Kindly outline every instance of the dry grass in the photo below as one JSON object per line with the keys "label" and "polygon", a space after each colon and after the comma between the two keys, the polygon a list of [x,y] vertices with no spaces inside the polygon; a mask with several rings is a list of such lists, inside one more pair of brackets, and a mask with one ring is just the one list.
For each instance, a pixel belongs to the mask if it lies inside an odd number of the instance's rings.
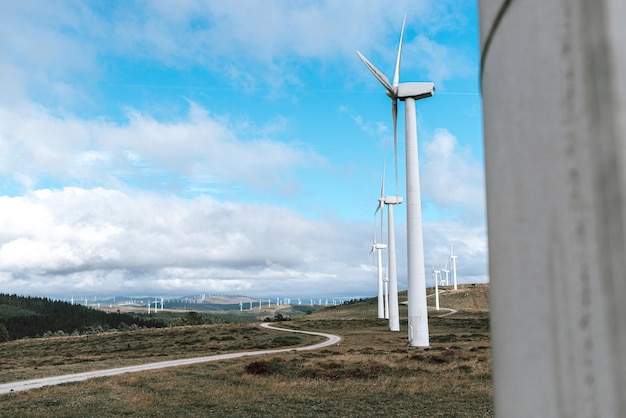
{"label": "dry grass", "polygon": [[175,327],[163,329],[149,329],[121,332],[114,332],[80,336],[17,340],[0,344],[0,383],[65,374],[192,357],[200,357],[229,352],[253,350],[310,344],[321,341],[321,337],[310,336],[302,334],[294,335],[285,335],[262,329],[256,324],[230,324]]}
{"label": "dry grass", "polygon": [[[488,318],[483,310],[474,310],[472,299],[482,300],[487,296],[471,288],[457,292],[456,299],[467,300],[472,309],[449,317],[430,319],[431,347],[426,350],[406,347],[406,323],[402,323],[402,332],[396,333],[387,332],[385,321],[373,319],[377,308],[374,300],[324,310],[281,325],[304,329],[321,330],[342,335],[345,339],[338,345],[314,352],[289,352],[278,355],[271,355],[109,377],[0,396],[0,416],[46,417],[69,416],[150,416],[225,417],[281,415],[303,417],[338,416],[351,417],[383,415],[399,417],[479,417],[492,416],[491,362]],[[197,334],[188,333],[184,338],[174,333],[140,340],[146,345],[143,352],[168,353],[168,359],[184,355],[184,350],[169,354],[178,341],[186,341],[196,355],[206,355],[214,345],[224,344],[222,350],[238,346],[242,351],[256,344],[269,344],[279,336],[276,331],[252,330],[250,325],[189,327]],[[138,355],[131,350],[117,351],[117,366],[123,361],[136,361]],[[105,350],[100,350],[95,365],[114,359]],[[212,341],[204,335],[225,337],[233,334],[238,340]],[[27,361],[38,361],[34,357],[15,360],[23,368],[33,368]],[[0,357],[6,363],[8,346],[2,343]],[[77,349],[73,356],[89,356],[81,351],[89,346],[85,345]],[[42,345],[55,345],[57,340],[39,340]],[[168,350],[158,348],[167,341]]]}

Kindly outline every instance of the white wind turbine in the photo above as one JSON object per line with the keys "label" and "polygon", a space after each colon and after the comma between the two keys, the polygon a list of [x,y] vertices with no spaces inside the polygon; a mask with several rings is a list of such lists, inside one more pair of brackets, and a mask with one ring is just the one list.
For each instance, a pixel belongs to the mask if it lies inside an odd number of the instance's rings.
{"label": "white wind turbine", "polygon": [[439,310],[439,294],[438,287],[440,272],[439,270],[435,270],[434,265],[433,267],[433,277],[435,284],[435,304],[436,310]]}
{"label": "white wind turbine", "polygon": [[[388,307],[388,312],[385,317],[389,319],[389,329],[392,331],[400,331],[399,318],[398,296],[395,241],[395,234],[394,211],[393,206],[402,202],[402,198],[398,196],[397,156],[396,152],[395,127],[394,128],[394,162],[395,172],[396,196],[385,196],[385,189],[386,159],[386,143],[385,145],[384,160],[382,177],[381,194],[375,214],[385,205],[387,206],[388,218],[388,234],[387,238],[388,244],[388,261],[387,265],[388,269],[388,299],[387,303]],[[381,237],[382,235],[383,212],[381,209]]]}
{"label": "white wind turbine", "polygon": [[451,244],[451,254],[450,259],[452,264],[453,280],[454,286],[454,290],[458,290],[457,287],[457,283],[456,264],[456,260],[457,256],[453,254],[453,244]]}
{"label": "white wind turbine", "polygon": [[445,285],[448,286],[449,286],[449,274],[448,265],[449,261],[446,261],[445,267],[442,268],[442,270],[445,274]]}
{"label": "white wind turbine", "polygon": [[407,228],[408,300],[408,340],[410,346],[429,346],[427,303],[426,302],[425,272],[423,248],[423,235],[421,213],[421,204],[417,139],[415,100],[432,97],[434,93],[434,82],[420,82],[400,83],[399,79],[403,33],[406,19],[405,15],[401,33],[394,76],[392,85],[386,77],[357,50],[358,55],[368,68],[384,87],[392,101],[392,113],[394,129],[394,149],[397,148],[396,132],[397,120],[397,100],[405,101],[406,178]]}
{"label": "white wind turbine", "polygon": [[374,239],[371,248],[370,254],[372,254],[375,250],[377,259],[377,267],[378,279],[377,283],[378,291],[378,318],[384,318],[384,298],[383,277],[382,254],[383,249],[387,248],[387,245],[381,243],[377,243],[376,238],[376,233],[374,233]]}

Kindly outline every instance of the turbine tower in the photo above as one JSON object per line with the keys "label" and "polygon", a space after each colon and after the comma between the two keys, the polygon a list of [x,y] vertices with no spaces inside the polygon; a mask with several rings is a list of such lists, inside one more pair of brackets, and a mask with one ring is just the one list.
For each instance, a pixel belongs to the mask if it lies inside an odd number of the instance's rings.
{"label": "turbine tower", "polygon": [[456,264],[456,260],[457,256],[453,254],[453,243],[451,246],[451,253],[450,260],[451,258],[453,277],[454,289],[456,292],[457,288],[457,283]]}
{"label": "turbine tower", "polygon": [[377,281],[378,289],[378,318],[380,319],[384,318],[384,298],[383,277],[382,254],[383,249],[387,248],[387,245],[376,242],[376,236],[374,236],[374,240],[371,249],[370,254],[376,251],[377,261],[378,283]]}
{"label": "turbine tower", "polygon": [[[388,281],[387,304],[387,315],[384,317],[389,319],[389,329],[392,331],[400,331],[399,316],[397,278],[395,240],[395,229],[393,205],[402,203],[402,198],[398,196],[397,156],[395,145],[394,148],[394,157],[396,196],[385,196],[385,189],[386,159],[386,143],[385,147],[381,191],[381,195],[378,200],[379,202],[375,214],[385,205],[387,206],[388,220],[388,234],[387,238],[388,244]],[[381,237],[382,235],[383,212],[381,209]]]}
{"label": "turbine tower", "polygon": [[389,280],[388,276],[383,277],[384,289],[384,298],[385,306],[384,317],[385,319],[389,319]]}
{"label": "turbine tower", "polygon": [[409,346],[427,347],[429,343],[428,320],[426,296],[424,254],[423,249],[423,238],[419,173],[415,101],[433,96],[435,87],[433,82],[418,82],[400,83],[399,78],[403,35],[406,19],[406,15],[402,27],[394,75],[393,84],[389,82],[388,78],[364,57],[361,53],[357,51],[358,55],[367,67],[385,88],[392,102],[392,114],[394,129],[394,148],[397,148],[397,100],[405,101],[406,179],[407,229],[408,301],[408,340]]}
{"label": "turbine tower", "polygon": [[434,265],[433,267],[433,277],[435,284],[435,306],[436,310],[439,310],[439,294],[438,287],[440,272],[439,270],[435,270]]}

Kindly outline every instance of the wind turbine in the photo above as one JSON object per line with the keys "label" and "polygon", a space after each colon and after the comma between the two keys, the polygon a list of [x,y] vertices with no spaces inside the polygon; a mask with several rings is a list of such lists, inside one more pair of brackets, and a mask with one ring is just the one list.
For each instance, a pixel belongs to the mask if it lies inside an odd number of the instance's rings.
{"label": "wind turbine", "polygon": [[439,310],[439,296],[438,285],[440,273],[440,271],[435,269],[433,265],[433,276],[435,283],[435,304],[436,310]]}
{"label": "wind turbine", "polygon": [[388,276],[383,277],[384,288],[384,292],[383,290],[384,296],[385,308],[384,317],[385,319],[389,319],[389,280]]}
{"label": "wind turbine", "polygon": [[378,318],[384,318],[384,296],[383,277],[382,254],[383,249],[387,248],[387,245],[378,243],[374,239],[371,249],[370,254],[375,251],[377,256],[378,288]]}
{"label": "wind turbine", "polygon": [[[394,160],[396,187],[396,196],[385,196],[385,189],[386,155],[386,143],[385,148],[381,190],[381,194],[375,214],[385,205],[387,206],[388,216],[388,235],[387,239],[388,243],[388,278],[389,282],[388,287],[388,307],[389,329],[392,331],[400,331],[399,317],[397,278],[396,261],[394,211],[393,206],[402,202],[402,198],[398,196],[398,183],[397,168],[396,141],[395,124],[394,126]],[[381,210],[381,237],[382,233],[383,212]]]}
{"label": "wind turbine", "polygon": [[453,275],[454,290],[456,291],[457,289],[457,284],[456,265],[456,260],[457,256],[453,254],[453,244],[451,244],[451,254],[450,258],[452,263]]}
{"label": "wind turbine", "polygon": [[[383,261],[382,250],[388,247],[384,244],[379,244],[376,240],[376,230],[378,226],[376,222],[376,215],[379,209],[383,206],[385,199],[385,164],[383,161],[383,177],[382,186],[380,192],[380,196],[378,199],[378,204],[374,213],[374,240],[372,243],[372,249],[369,251],[371,255],[375,250],[378,261],[378,318],[385,318],[385,293],[383,281]],[[380,237],[382,240],[383,234],[383,213],[381,210],[380,215]]]}
{"label": "wind turbine", "polygon": [[449,277],[448,262],[450,261],[446,261],[445,267],[442,268],[442,270],[445,274],[445,285],[448,286],[449,286]]}
{"label": "wind turbine", "polygon": [[357,51],[358,55],[372,73],[385,88],[392,102],[392,114],[394,129],[394,149],[397,149],[397,100],[405,101],[406,180],[407,228],[408,306],[408,341],[410,346],[429,346],[429,340],[427,306],[426,302],[425,271],[423,247],[423,235],[421,213],[421,203],[419,173],[415,101],[433,96],[435,88],[433,82],[418,82],[400,83],[399,78],[403,35],[406,19],[405,15],[402,27],[394,75],[393,84],[389,82],[388,78],[364,57],[361,53]]}

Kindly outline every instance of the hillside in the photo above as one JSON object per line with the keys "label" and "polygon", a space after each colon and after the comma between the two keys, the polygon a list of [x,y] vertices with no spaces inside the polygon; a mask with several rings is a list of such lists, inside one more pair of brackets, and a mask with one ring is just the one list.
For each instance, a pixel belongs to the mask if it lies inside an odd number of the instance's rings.
{"label": "hillside", "polygon": [[[369,299],[330,307],[283,322],[279,326],[339,334],[344,339],[337,345],[314,352],[291,352],[108,377],[14,394],[0,397],[0,416],[48,417],[59,416],[256,416],[275,415],[304,417],[389,415],[399,417],[429,416],[492,417],[491,361],[488,307],[488,286],[471,286],[441,297],[441,306],[460,310],[457,314],[440,318],[433,309],[429,309],[430,348],[407,348],[406,306],[401,304],[401,332],[388,332],[386,320],[376,319],[376,299]],[[30,378],[176,358],[193,357],[264,348],[304,345],[320,339],[312,336],[294,336],[260,328],[256,323],[175,327],[99,334],[80,337],[14,341],[0,345],[0,365],[5,379]]]}

